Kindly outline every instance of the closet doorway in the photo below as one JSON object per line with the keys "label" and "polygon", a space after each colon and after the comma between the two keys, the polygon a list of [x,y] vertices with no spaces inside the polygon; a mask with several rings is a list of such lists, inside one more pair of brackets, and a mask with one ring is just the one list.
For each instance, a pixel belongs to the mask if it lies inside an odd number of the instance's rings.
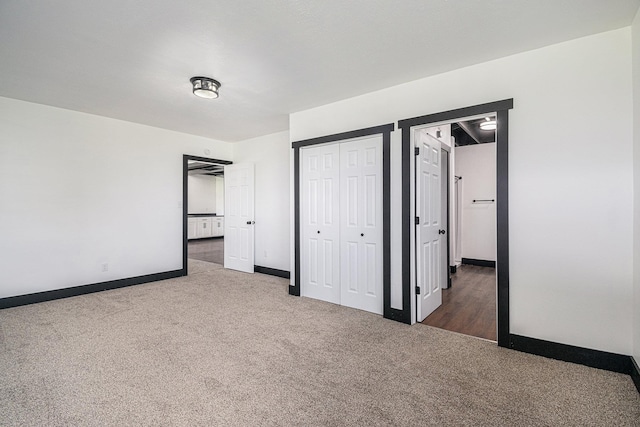
{"label": "closet doorway", "polygon": [[[495,199],[496,213],[496,274],[497,314],[496,325],[498,346],[509,347],[510,343],[509,310],[509,246],[508,191],[508,158],[509,110],[513,108],[513,98],[504,100],[400,120],[397,125],[402,131],[402,251],[403,255],[402,272],[403,306],[411,305],[411,323],[422,320],[431,313],[423,309],[421,298],[425,286],[432,286],[428,291],[433,292],[440,291],[440,297],[445,286],[441,280],[434,280],[418,286],[419,275],[416,266],[421,262],[415,248],[421,243],[416,224],[416,213],[420,208],[416,198],[416,165],[415,161],[416,133],[427,128],[492,115],[496,116],[496,195]],[[422,276],[433,278],[433,273]]]}
{"label": "closet doorway", "polygon": [[328,144],[319,145],[302,149],[302,189],[301,193],[302,209],[302,295],[379,314],[383,314],[382,259],[382,135],[368,137]]}
{"label": "closet doorway", "polygon": [[[424,324],[493,341],[497,339],[496,322],[496,164],[495,138],[496,120],[495,113],[421,129],[417,136],[429,146],[437,145],[442,146],[438,172],[441,176],[440,217],[437,226],[441,242],[435,241],[432,245],[441,245],[440,266],[436,273],[442,275],[440,286],[433,287],[438,291],[426,296],[435,300],[430,305],[442,304],[427,312],[425,318],[417,318]],[[418,256],[417,271],[421,271],[425,262]],[[419,172],[426,168],[418,164],[415,171]],[[422,187],[421,182],[416,181],[417,193]],[[420,242],[421,229],[417,229],[417,238]],[[425,282],[424,277],[418,276],[419,282]],[[418,246],[417,251],[419,255],[422,249]],[[418,206],[425,205],[424,199]]]}
{"label": "closet doorway", "polygon": [[289,294],[305,296],[393,317],[390,300],[390,135],[394,126],[390,124],[295,142],[291,145],[294,150],[295,244],[295,279],[289,289]]}

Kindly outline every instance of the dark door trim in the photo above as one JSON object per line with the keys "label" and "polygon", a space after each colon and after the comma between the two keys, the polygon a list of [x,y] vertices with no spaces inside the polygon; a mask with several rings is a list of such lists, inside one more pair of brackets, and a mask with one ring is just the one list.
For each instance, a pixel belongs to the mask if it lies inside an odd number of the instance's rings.
{"label": "dark door trim", "polygon": [[188,274],[187,266],[188,250],[188,173],[188,164],[189,160],[193,160],[215,164],[228,165],[234,162],[228,161],[184,154],[183,157],[183,198],[182,202],[183,212],[183,252],[182,275],[185,276]]}
{"label": "dark door trim", "polygon": [[410,181],[410,166],[413,156],[411,133],[412,127],[438,123],[473,116],[491,113],[497,113],[496,147],[497,175],[497,298],[497,319],[498,329],[497,333],[498,345],[504,347],[509,347],[509,233],[508,206],[508,125],[508,111],[513,108],[513,98],[499,101],[401,120],[397,123],[402,132],[402,279],[403,300],[402,319],[405,323],[411,324],[411,264],[409,255],[412,250],[410,243],[411,229],[413,222],[410,207],[411,200]]}
{"label": "dark door trim", "polygon": [[446,179],[446,205],[447,209],[446,220],[446,245],[447,263],[446,261],[447,268],[446,272],[447,278],[447,287],[450,288],[452,283],[450,264],[450,248],[451,244],[450,240],[451,236],[450,221],[450,179],[452,172],[451,163],[450,159],[451,155],[450,151],[443,149],[440,150],[446,153],[447,176],[442,178]]}
{"label": "dark door trim", "polygon": [[300,214],[300,148],[313,145],[335,142],[372,135],[381,134],[383,138],[382,154],[383,158],[383,289],[383,314],[384,318],[396,319],[397,310],[391,308],[390,303],[391,276],[390,247],[391,238],[390,233],[390,215],[391,209],[390,186],[390,147],[391,133],[395,128],[394,123],[346,132],[293,142],[292,147],[294,151],[294,268],[294,284],[289,286],[289,295],[300,296],[301,273],[300,268],[301,247]]}

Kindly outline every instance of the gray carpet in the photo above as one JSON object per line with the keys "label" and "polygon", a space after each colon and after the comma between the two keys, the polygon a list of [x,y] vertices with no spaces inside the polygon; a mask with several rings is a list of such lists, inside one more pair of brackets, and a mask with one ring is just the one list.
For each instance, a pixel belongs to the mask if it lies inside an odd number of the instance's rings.
{"label": "gray carpet", "polygon": [[640,397],[630,377],[499,348],[493,343],[421,325],[407,326],[372,314],[309,299],[287,296],[287,280],[258,274],[250,275],[222,269],[219,265],[190,260],[190,276],[181,278],[0,311],[0,426],[160,426],[340,425],[443,426],[640,426]]}

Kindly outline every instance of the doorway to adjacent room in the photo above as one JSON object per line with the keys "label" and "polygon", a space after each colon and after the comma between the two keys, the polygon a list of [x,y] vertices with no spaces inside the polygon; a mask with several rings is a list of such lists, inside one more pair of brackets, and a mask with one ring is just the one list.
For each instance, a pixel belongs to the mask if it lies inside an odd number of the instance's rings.
{"label": "doorway to adjacent room", "polygon": [[[417,274],[433,274],[440,283],[433,287],[434,292],[425,291],[428,304],[421,306],[421,314],[427,317],[420,321],[425,324],[494,341],[496,340],[496,166],[495,141],[496,118],[494,113],[475,118],[470,118],[423,129],[415,137],[422,142],[416,154],[416,193],[422,226],[417,229]],[[425,255],[434,257],[431,263],[437,262],[440,267],[431,273]],[[425,224],[436,228],[435,233],[425,239],[424,234],[429,233]],[[429,186],[426,181],[439,181],[440,193],[434,184]],[[433,209],[438,204],[434,197],[439,197],[440,215]],[[425,158],[425,151],[432,150],[431,158]],[[434,156],[439,148],[441,153],[439,160]],[[429,279],[419,276],[421,282],[426,283]],[[425,213],[434,215],[423,218]]]}
{"label": "doorway to adjacent room", "polygon": [[[496,331],[492,336],[476,331],[457,331],[494,340],[501,346],[509,346],[508,193],[508,110],[513,107],[513,100],[505,100],[400,121],[399,126],[403,131],[403,212],[403,232],[407,238],[403,238],[403,252],[412,255],[403,261],[403,276],[409,290],[415,297],[415,321],[421,322],[430,317],[452,318],[455,311],[462,316],[457,322],[483,327],[479,329]],[[494,179],[489,190],[466,191],[460,187],[460,179],[455,161],[455,137],[449,140],[451,162],[444,160],[449,168],[449,178],[442,182],[443,173],[447,174],[447,168],[443,166],[442,140],[445,129],[451,135],[453,125],[460,127],[475,125],[479,127],[482,122],[488,122],[480,128],[492,127],[494,146],[491,151]],[[487,217],[492,214],[491,226],[478,227],[479,232],[471,234],[471,241],[464,240],[464,231],[471,229],[466,220],[474,219],[474,213]],[[491,234],[489,249],[481,255],[471,250],[483,234]],[[486,296],[493,296],[493,303],[479,303],[480,298],[477,294],[469,296],[469,290],[480,291],[479,282],[488,283]],[[469,303],[466,315],[464,305],[449,297],[456,289],[460,297]],[[480,305],[489,306],[489,314],[478,315]],[[465,292],[461,281],[476,283]],[[450,212],[441,212],[441,203],[445,203]],[[449,287],[449,271],[457,271],[452,276]],[[472,141],[474,146],[486,145],[478,141]],[[459,191],[457,199],[455,191],[457,181]],[[443,262],[443,257],[449,257],[450,263]],[[469,182],[479,180],[470,176]],[[445,191],[449,195],[447,202],[444,196]],[[472,132],[465,131],[472,139]]]}
{"label": "doorway to adjacent room", "polygon": [[224,167],[232,162],[184,155],[184,200],[183,207],[185,219],[185,227],[183,247],[184,265],[187,266],[187,259],[197,260],[215,264],[224,265],[224,234],[225,226],[224,222],[225,202]]}

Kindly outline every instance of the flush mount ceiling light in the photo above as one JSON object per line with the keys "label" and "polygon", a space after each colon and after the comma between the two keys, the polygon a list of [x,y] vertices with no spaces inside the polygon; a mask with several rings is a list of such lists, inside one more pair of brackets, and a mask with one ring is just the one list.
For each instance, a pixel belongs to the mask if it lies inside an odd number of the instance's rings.
{"label": "flush mount ceiling light", "polygon": [[484,122],[480,123],[480,128],[483,130],[494,130],[497,128],[497,124],[496,120],[493,120],[488,117],[486,117]]}
{"label": "flush mount ceiling light", "polygon": [[218,98],[219,94],[219,89],[221,85],[218,81],[210,78],[204,77],[192,77],[190,80],[193,86],[193,94],[199,97],[209,99],[213,99]]}

